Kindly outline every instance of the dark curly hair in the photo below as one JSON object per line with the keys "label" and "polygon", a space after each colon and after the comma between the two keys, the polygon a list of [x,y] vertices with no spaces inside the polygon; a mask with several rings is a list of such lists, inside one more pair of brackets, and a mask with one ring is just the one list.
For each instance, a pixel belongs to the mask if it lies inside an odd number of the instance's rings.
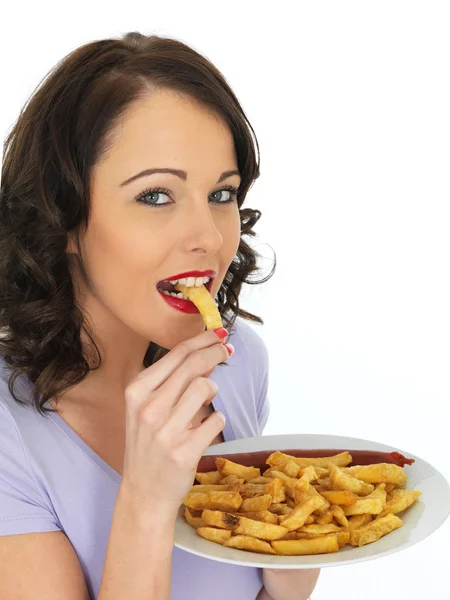
{"label": "dark curly hair", "polygon": [[[33,386],[32,405],[42,414],[54,411],[44,405],[87,377],[89,371],[101,366],[101,355],[76,300],[66,249],[71,231],[80,249],[78,233],[81,226],[87,227],[90,213],[89,192],[92,169],[108,151],[113,142],[111,133],[129,105],[149,95],[149,83],[155,89],[165,89],[187,94],[200,105],[211,109],[223,119],[232,132],[241,180],[237,197],[241,224],[240,244],[217,295],[219,308],[225,327],[231,328],[238,316],[263,324],[263,319],[239,308],[239,295],[243,283],[255,285],[267,281],[275,271],[276,257],[270,275],[256,282],[249,276],[258,269],[256,260],[261,256],[244,241],[243,235],[255,236],[253,228],[261,216],[261,211],[241,208],[250,187],[259,176],[259,148],[256,136],[237,98],[222,74],[207,58],[179,40],[131,32],[118,39],[97,40],[77,48],[55,66],[26,104],[5,141],[0,194],[0,332],[0,353],[9,369],[8,388],[18,404],[31,404],[16,394],[13,388],[16,378],[24,373]],[[84,354],[80,334],[82,327],[99,356],[99,364],[92,368]],[[170,351],[150,342],[144,360],[145,369]],[[252,140],[251,131],[255,138],[257,154]]]}

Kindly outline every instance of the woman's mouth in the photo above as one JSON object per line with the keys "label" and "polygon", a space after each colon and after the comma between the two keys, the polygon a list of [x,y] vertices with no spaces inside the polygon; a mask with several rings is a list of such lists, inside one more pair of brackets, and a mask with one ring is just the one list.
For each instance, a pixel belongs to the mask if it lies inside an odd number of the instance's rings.
{"label": "woman's mouth", "polygon": [[163,280],[158,283],[156,287],[161,296],[168,305],[179,311],[189,314],[194,314],[199,313],[198,308],[183,293],[178,291],[175,287],[176,282],[189,287],[196,286],[200,286],[204,285],[207,290],[211,293],[212,286],[214,277],[204,276],[199,277],[190,277],[171,280]]}

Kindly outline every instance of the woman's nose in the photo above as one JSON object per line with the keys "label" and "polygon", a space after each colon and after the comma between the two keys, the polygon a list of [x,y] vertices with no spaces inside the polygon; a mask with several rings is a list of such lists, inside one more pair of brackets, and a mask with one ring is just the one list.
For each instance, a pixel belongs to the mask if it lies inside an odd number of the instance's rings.
{"label": "woman's nose", "polygon": [[186,249],[189,251],[201,249],[209,253],[213,253],[217,251],[223,243],[223,238],[219,228],[211,212],[210,206],[205,203],[201,204],[191,208],[184,216],[180,236]]}

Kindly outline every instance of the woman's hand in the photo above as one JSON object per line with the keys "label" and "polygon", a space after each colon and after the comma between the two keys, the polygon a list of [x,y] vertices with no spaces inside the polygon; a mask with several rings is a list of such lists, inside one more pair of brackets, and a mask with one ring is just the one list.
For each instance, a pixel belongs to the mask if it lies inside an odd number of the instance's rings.
{"label": "woman's hand", "polygon": [[217,385],[208,377],[217,365],[230,357],[230,353],[218,336],[221,332],[206,331],[179,344],[160,360],[144,370],[129,384],[125,392],[126,408],[126,442],[122,480],[120,488],[121,496],[125,498],[138,515],[151,515],[155,507],[162,508],[175,519],[179,508],[193,484],[198,463],[204,452],[211,442],[224,428],[224,420],[216,411],[209,415],[205,422],[194,428],[192,422],[201,407],[210,403],[217,393]]}
{"label": "woman's hand", "polygon": [[308,600],[316,585],[320,573],[320,569],[292,569],[288,570],[282,569],[265,569],[263,571],[263,581],[265,589],[273,600]]}

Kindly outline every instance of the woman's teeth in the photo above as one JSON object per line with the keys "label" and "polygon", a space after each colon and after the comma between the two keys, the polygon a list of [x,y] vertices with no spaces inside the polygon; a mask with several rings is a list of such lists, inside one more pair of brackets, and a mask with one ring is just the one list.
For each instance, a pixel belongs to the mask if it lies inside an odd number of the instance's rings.
{"label": "woman's teeth", "polygon": [[204,277],[197,277],[199,278],[192,277],[176,280],[168,280],[174,285],[177,283],[188,286],[189,287],[195,287],[193,286],[199,287],[206,284],[210,279],[211,278],[206,276]]}
{"label": "woman's teeth", "polygon": [[[177,280],[169,280],[172,285],[176,285],[178,283],[185,286],[190,287],[199,287],[206,284],[210,281],[210,277],[206,276],[197,278],[193,277],[185,278]],[[185,296],[182,292],[169,292],[163,289],[162,293],[170,296],[180,298],[185,300],[189,300],[189,298]]]}
{"label": "woman's teeth", "polygon": [[179,292],[180,293],[169,292],[165,290],[161,292],[163,293],[163,294],[171,296],[176,297],[187,300],[189,300],[183,293]]}

